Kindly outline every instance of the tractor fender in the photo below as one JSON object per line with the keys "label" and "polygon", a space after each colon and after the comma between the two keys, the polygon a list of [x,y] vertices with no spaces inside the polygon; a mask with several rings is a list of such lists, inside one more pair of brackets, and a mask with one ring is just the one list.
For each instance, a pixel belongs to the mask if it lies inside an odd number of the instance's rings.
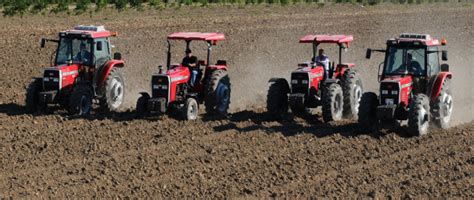
{"label": "tractor fender", "polygon": [[116,67],[120,67],[120,68],[124,67],[124,61],[122,60],[111,60],[107,62],[102,69],[99,74],[99,78],[97,80],[97,84],[98,86],[102,85],[107,78],[109,74],[112,69],[112,68]]}
{"label": "tractor fender", "polygon": [[444,82],[446,78],[452,79],[452,73],[450,72],[440,72],[437,76],[433,84],[431,91],[431,100],[433,101],[438,97],[440,93]]}
{"label": "tractor fender", "polygon": [[291,90],[287,80],[283,78],[278,78],[274,77],[270,79],[269,82],[270,83],[280,83],[285,85],[285,90],[286,90],[285,92],[289,93]]}
{"label": "tractor fender", "polygon": [[208,65],[210,66],[206,67],[206,70],[223,70],[227,71],[227,66],[225,65]]}
{"label": "tractor fender", "polygon": [[142,92],[138,93],[142,96],[144,96],[144,97],[149,99],[150,97],[150,95],[146,92]]}

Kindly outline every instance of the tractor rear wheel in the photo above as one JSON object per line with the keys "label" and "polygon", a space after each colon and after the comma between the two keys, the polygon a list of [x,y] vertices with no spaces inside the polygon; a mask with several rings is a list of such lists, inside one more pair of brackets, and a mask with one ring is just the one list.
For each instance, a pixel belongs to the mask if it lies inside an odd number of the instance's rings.
{"label": "tractor rear wheel", "polygon": [[198,110],[199,110],[197,101],[193,98],[188,98],[185,103],[185,104],[182,109],[182,111],[183,119],[188,120],[196,120],[198,115]]}
{"label": "tractor rear wheel", "polygon": [[105,93],[102,99],[101,100],[101,107],[105,108],[108,111],[117,111],[123,103],[124,98],[125,94],[125,86],[124,79],[122,73],[119,68],[113,67],[115,68],[112,68],[108,76],[105,81],[104,89]]}
{"label": "tractor rear wheel", "polygon": [[357,72],[354,70],[348,69],[344,74],[342,80],[342,84],[344,96],[344,111],[343,113],[345,118],[352,119],[357,119],[359,110],[360,101],[362,96],[363,90],[362,80],[361,79]]}
{"label": "tractor rear wheel", "polygon": [[432,111],[431,109],[434,124],[438,127],[444,129],[446,129],[450,127],[449,122],[450,122],[453,109],[453,104],[454,102],[450,86],[450,79],[445,79],[445,80],[442,86],[441,91],[439,95],[435,100],[432,106]]}
{"label": "tractor rear wheel", "polygon": [[206,85],[205,91],[206,93],[204,101],[206,112],[209,114],[218,112],[217,113],[222,115],[226,115],[229,108],[231,91],[231,86],[230,79],[226,70],[216,70],[212,72],[212,73]]}
{"label": "tractor rear wheel", "polygon": [[75,116],[79,116],[83,117],[89,114],[92,109],[92,99],[93,97],[92,92],[93,94],[91,87],[90,87],[86,84],[78,84],[74,89],[69,99],[70,99],[69,104],[69,114]]}
{"label": "tractor rear wheel", "polygon": [[343,98],[343,93],[342,89],[340,85],[336,83],[332,83],[327,86],[323,92],[322,106],[322,110],[323,118],[325,122],[336,121],[340,120],[342,117],[344,103]]}
{"label": "tractor rear wheel", "polygon": [[414,98],[412,102],[410,104],[410,109],[409,113],[408,122],[409,133],[414,136],[418,136],[425,135],[428,133],[428,129],[430,120],[430,112],[429,97],[424,94],[417,94]]}
{"label": "tractor rear wheel", "polygon": [[372,92],[365,92],[367,93],[363,93],[360,102],[359,107],[358,118],[358,122],[361,127],[365,129],[369,129],[372,125],[377,123],[377,116],[376,111],[378,104],[378,99],[376,94]]}
{"label": "tractor rear wheel", "polygon": [[289,87],[288,83],[285,78],[284,80],[283,78],[279,78],[270,85],[267,95],[267,101],[266,99],[267,107],[267,112],[273,116],[278,117],[279,117],[287,113],[289,105],[288,102]]}
{"label": "tractor rear wheel", "polygon": [[145,117],[148,113],[147,106],[149,98],[149,96],[147,95],[141,95],[138,99],[136,104],[136,108],[135,113],[136,117],[139,118]]}
{"label": "tractor rear wheel", "polygon": [[35,78],[28,86],[26,92],[25,106],[27,114],[28,113],[35,113],[37,110],[38,112],[39,104],[39,93],[42,87],[42,79],[40,78]]}

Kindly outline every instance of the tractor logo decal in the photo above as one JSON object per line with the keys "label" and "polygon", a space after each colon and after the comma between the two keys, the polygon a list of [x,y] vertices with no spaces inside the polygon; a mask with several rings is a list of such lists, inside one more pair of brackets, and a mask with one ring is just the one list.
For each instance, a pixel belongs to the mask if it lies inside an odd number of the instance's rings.
{"label": "tractor logo decal", "polygon": [[76,70],[73,71],[65,72],[62,73],[63,76],[67,76],[76,74],[79,72]]}
{"label": "tractor logo decal", "polygon": [[178,76],[180,77],[175,77],[171,79],[171,82],[173,82],[187,79],[189,77],[187,76]]}
{"label": "tractor logo decal", "polygon": [[404,84],[400,87],[403,88],[408,87],[412,85],[412,83],[406,83],[408,84]]}

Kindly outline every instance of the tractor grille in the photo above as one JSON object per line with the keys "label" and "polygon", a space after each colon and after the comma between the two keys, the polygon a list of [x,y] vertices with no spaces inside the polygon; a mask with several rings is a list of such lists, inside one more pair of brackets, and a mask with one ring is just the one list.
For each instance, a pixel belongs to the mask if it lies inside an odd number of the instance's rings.
{"label": "tractor grille", "polygon": [[[381,103],[382,105],[386,105],[387,99],[393,99],[393,104],[398,104],[399,102],[399,98],[400,90],[398,82],[382,82],[381,84],[380,91]],[[390,102],[391,100],[387,101]]]}
{"label": "tractor grille", "polygon": [[60,90],[61,80],[62,82],[60,75],[60,71],[55,69],[48,69],[44,71],[43,80],[43,84],[45,92],[46,91]]}
{"label": "tractor grille", "polygon": [[292,92],[293,94],[298,93],[308,94],[309,82],[309,77],[308,73],[292,73],[291,78],[291,84]]}
{"label": "tractor grille", "polygon": [[168,99],[168,92],[170,88],[169,79],[169,77],[165,75],[156,75],[152,76],[152,97],[154,98],[158,98],[163,97]]}

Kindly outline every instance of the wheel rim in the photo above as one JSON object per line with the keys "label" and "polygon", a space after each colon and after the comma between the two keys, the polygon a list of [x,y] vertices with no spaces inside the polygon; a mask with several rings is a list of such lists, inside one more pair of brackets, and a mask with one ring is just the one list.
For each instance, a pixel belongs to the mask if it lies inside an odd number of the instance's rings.
{"label": "wheel rim", "polygon": [[355,89],[354,87],[354,92],[355,106],[354,111],[355,109],[355,113],[356,115],[359,111],[360,102],[362,95],[362,89],[360,85],[356,84]]}
{"label": "wheel rim", "polygon": [[423,106],[421,106],[421,110],[420,108],[418,115],[418,119],[420,124],[419,127],[420,135],[423,135],[427,133],[428,125],[428,118],[427,113],[428,113],[425,107]]}
{"label": "wheel rim", "polygon": [[91,105],[90,104],[89,99],[86,95],[82,95],[80,101],[80,106],[79,115],[83,115],[89,113]]}
{"label": "wheel rim", "polygon": [[197,104],[194,102],[193,102],[188,105],[187,112],[188,120],[195,120],[197,116]]}
{"label": "wheel rim", "polygon": [[230,100],[230,94],[229,89],[227,85],[222,83],[219,83],[216,89],[216,93],[217,109],[220,113],[224,113],[227,111]]}
{"label": "wheel rim", "polygon": [[123,85],[121,81],[117,78],[113,78],[111,82],[112,88],[110,92],[111,104],[112,108],[116,109],[117,108],[122,104],[123,98]]}
{"label": "wheel rim", "polygon": [[442,104],[443,104],[441,108],[439,108],[443,110],[443,114],[442,118],[443,122],[448,123],[450,119],[452,113],[453,107],[453,100],[451,95],[446,93],[445,93],[442,98]]}

